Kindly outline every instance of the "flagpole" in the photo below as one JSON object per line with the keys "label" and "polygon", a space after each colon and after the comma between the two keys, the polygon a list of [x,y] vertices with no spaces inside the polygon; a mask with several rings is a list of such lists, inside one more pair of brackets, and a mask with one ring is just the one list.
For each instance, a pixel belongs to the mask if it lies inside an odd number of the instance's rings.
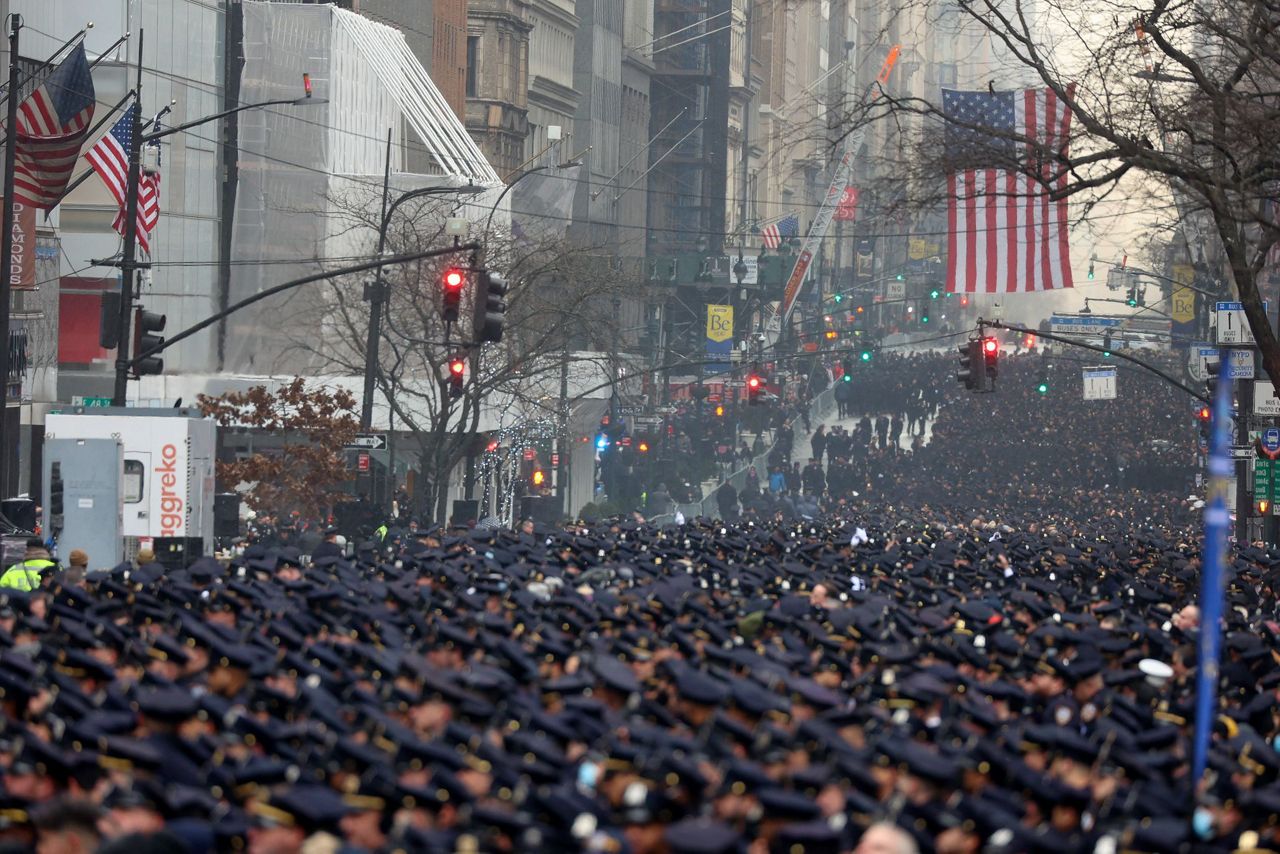
{"label": "flagpole", "polygon": [[10,30],[9,41],[9,89],[6,110],[8,132],[4,148],[3,193],[3,225],[0,231],[0,380],[3,384],[3,400],[0,405],[0,499],[10,495],[9,474],[12,444],[15,449],[17,436],[9,436],[8,399],[9,395],[11,291],[12,244],[14,222],[13,209],[17,137],[15,132],[19,99],[13,96],[19,84],[19,35],[23,20],[19,14],[11,13],[9,17]]}
{"label": "flagpole", "polygon": [[130,333],[133,307],[133,292],[136,273],[137,211],[138,206],[142,140],[141,101],[143,58],[143,31],[140,27],[138,37],[137,83],[134,90],[135,100],[131,107],[133,114],[133,131],[130,136],[128,169],[121,269],[121,289],[113,398],[113,406],[126,406],[130,352],[132,344]]}

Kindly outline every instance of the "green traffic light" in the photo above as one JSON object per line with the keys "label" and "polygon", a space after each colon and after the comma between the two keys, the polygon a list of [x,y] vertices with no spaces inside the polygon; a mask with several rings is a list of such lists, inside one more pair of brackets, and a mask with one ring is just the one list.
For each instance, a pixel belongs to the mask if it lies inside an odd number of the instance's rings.
{"label": "green traffic light", "polygon": [[872,359],[872,355],[871,351],[865,350],[860,353],[860,358],[863,362],[867,362]]}
{"label": "green traffic light", "polygon": [[921,319],[921,323],[928,323],[930,318],[926,315],[922,315]]}
{"label": "green traffic light", "polygon": [[1037,387],[1037,391],[1042,395],[1046,394],[1048,390],[1048,383],[1041,381]]}
{"label": "green traffic light", "polygon": [[936,289],[932,289],[929,296],[933,299],[939,298],[940,292]]}
{"label": "green traffic light", "polygon": [[842,378],[843,382],[847,383],[852,381],[852,377],[848,374],[844,374]]}
{"label": "green traffic light", "polygon": [[900,273],[895,276],[897,281],[903,281],[905,277],[904,276],[904,275]]}
{"label": "green traffic light", "polygon": [[838,293],[834,295],[834,300],[837,304],[843,301],[843,294]]}

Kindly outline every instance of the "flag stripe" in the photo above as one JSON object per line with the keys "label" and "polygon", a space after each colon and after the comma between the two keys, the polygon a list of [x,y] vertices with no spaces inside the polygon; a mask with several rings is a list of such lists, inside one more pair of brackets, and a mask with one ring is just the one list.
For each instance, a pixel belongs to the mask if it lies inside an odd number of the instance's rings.
{"label": "flag stripe", "polygon": [[977,212],[974,192],[976,177],[974,171],[967,171],[964,176],[965,218],[967,243],[966,260],[966,279],[972,287],[977,281],[977,257],[976,224]]}
{"label": "flag stripe", "polygon": [[954,173],[947,175],[947,197],[953,202],[948,205],[947,254],[947,283],[954,283],[957,279],[957,259],[959,251],[957,236],[957,205],[953,204],[957,194],[957,184],[956,177]]}

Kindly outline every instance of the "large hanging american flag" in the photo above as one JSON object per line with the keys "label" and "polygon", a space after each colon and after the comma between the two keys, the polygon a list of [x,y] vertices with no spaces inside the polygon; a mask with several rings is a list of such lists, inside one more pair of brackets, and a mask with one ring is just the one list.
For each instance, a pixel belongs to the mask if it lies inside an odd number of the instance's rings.
{"label": "large hanging american flag", "polygon": [[95,96],[93,83],[83,44],[79,44],[18,107],[14,199],[48,211],[57,205],[67,187],[94,114]]}
{"label": "large hanging american flag", "polygon": [[948,155],[957,170],[948,175],[948,292],[993,293],[1033,292],[1072,287],[1068,237],[1068,206],[1065,198],[1050,199],[1051,190],[1065,189],[1067,177],[1054,155],[1065,154],[1070,126],[1070,110],[1050,88],[1009,91],[943,91],[943,110],[948,120],[946,139]]}
{"label": "large hanging american flag", "polygon": [[782,239],[797,237],[799,224],[798,215],[791,214],[765,227],[761,231],[764,247],[768,249],[777,249],[781,243]]}
{"label": "large hanging american flag", "polygon": [[[118,233],[124,235],[125,211],[127,198],[128,152],[135,122],[134,110],[131,106],[108,132],[84,155],[118,203],[118,209],[113,226]],[[150,255],[149,238],[159,218],[159,172],[145,172],[141,174],[136,222],[137,243],[143,251]]]}

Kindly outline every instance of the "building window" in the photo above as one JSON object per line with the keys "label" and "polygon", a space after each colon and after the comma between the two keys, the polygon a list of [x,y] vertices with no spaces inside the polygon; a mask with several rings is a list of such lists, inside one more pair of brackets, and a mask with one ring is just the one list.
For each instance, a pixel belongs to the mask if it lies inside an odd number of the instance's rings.
{"label": "building window", "polygon": [[478,86],[479,36],[467,36],[467,60],[465,93],[467,97],[477,97]]}

